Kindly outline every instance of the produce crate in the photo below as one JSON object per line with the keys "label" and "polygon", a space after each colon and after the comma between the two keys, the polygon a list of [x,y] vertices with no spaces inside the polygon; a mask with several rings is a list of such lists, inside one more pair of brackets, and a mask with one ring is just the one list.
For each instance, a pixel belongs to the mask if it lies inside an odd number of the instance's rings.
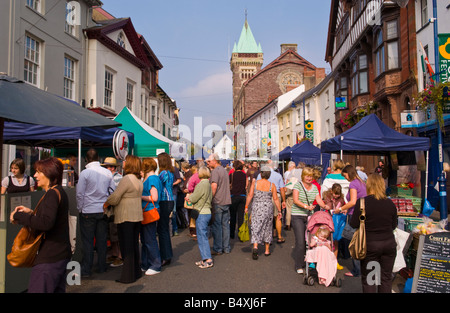
{"label": "produce crate", "polygon": [[412,197],[413,191],[413,189],[408,187],[406,188],[400,187],[396,187],[397,191],[397,195],[400,197]]}
{"label": "produce crate", "polygon": [[404,221],[404,230],[407,232],[412,232],[416,227],[418,225],[424,222],[425,221],[421,218],[413,217],[402,217],[402,218]]}

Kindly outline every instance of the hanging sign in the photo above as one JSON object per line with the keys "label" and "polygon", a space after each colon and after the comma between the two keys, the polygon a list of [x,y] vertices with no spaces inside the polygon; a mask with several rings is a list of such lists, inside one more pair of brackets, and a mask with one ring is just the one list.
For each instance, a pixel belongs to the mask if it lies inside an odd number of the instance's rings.
{"label": "hanging sign", "polygon": [[127,133],[123,130],[119,130],[115,132],[113,139],[113,150],[115,155],[118,160],[125,160],[125,159],[128,154],[129,143],[129,139]]}
{"label": "hanging sign", "polygon": [[439,41],[439,71],[440,81],[441,83],[445,83],[450,82],[450,34],[440,34],[438,35]]}
{"label": "hanging sign", "polygon": [[308,121],[305,121],[305,139],[306,137],[309,141],[314,142],[314,121],[310,120],[306,120]]}

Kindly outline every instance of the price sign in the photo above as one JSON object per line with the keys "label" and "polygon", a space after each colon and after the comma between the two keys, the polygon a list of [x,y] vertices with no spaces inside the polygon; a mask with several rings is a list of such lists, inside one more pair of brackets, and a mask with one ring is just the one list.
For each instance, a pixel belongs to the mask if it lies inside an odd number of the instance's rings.
{"label": "price sign", "polygon": [[440,232],[424,236],[420,236],[415,269],[412,290],[413,293],[450,293],[450,232]]}

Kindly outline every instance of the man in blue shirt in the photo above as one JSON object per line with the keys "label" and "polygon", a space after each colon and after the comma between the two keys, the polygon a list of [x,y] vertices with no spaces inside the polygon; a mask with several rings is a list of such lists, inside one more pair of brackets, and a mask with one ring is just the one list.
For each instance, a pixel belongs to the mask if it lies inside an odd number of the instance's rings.
{"label": "man in blue shirt", "polygon": [[[281,205],[283,211],[286,207],[285,185],[282,175],[275,171],[276,165],[272,160],[267,160],[267,166],[270,167],[271,174],[268,181],[274,184],[277,190],[279,200],[282,200]],[[277,243],[284,243],[285,239],[282,236],[282,220],[278,214],[278,210],[274,202],[274,214],[275,228],[277,232],[278,238]],[[261,179],[260,173],[257,177],[257,180]],[[283,212],[282,214],[281,216],[283,216]]]}
{"label": "man in blue shirt", "polygon": [[115,186],[112,174],[108,169],[102,167],[99,161],[98,152],[94,149],[90,149],[86,154],[86,169],[81,172],[76,189],[77,206],[79,213],[80,229],[82,244],[82,250],[81,273],[82,277],[90,277],[92,268],[94,256],[94,237],[98,260],[98,272],[106,272],[107,237],[108,227],[108,222],[103,211],[103,205],[106,201],[108,195],[114,191]]}

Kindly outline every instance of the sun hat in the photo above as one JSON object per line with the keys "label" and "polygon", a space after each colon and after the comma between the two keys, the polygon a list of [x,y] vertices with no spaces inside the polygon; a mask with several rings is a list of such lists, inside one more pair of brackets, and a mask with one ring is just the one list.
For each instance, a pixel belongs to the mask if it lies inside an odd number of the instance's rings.
{"label": "sun hat", "polygon": [[106,159],[105,157],[104,163],[100,165],[105,166],[113,166],[117,167],[118,166],[117,161],[116,159],[111,157],[107,157]]}

